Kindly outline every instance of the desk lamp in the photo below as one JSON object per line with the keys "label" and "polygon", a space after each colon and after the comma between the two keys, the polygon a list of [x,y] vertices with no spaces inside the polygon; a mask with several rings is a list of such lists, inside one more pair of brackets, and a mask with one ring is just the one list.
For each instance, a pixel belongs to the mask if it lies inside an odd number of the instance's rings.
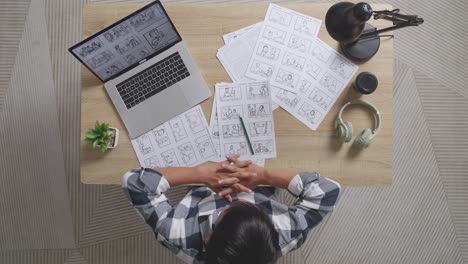
{"label": "desk lamp", "polygon": [[[360,62],[365,62],[375,55],[379,48],[381,33],[398,29],[410,26],[418,26],[424,22],[423,18],[413,15],[405,15],[399,14],[400,9],[377,11],[373,11],[369,4],[363,2],[356,4],[348,2],[342,2],[334,5],[328,10],[325,20],[327,30],[331,37],[340,42],[341,49],[346,56],[352,60]],[[385,19],[393,22],[393,26],[378,30],[370,24],[366,23],[373,15],[375,19]]]}

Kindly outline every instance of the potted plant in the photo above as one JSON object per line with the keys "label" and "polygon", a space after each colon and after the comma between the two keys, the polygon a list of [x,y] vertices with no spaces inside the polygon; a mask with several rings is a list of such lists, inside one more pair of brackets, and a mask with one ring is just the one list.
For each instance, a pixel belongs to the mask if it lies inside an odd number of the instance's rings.
{"label": "potted plant", "polygon": [[88,130],[85,135],[85,140],[90,143],[90,144],[93,149],[100,148],[102,152],[106,152],[108,148],[109,149],[116,148],[118,141],[119,132],[117,128],[109,127],[109,124],[107,123],[96,121],[95,127]]}

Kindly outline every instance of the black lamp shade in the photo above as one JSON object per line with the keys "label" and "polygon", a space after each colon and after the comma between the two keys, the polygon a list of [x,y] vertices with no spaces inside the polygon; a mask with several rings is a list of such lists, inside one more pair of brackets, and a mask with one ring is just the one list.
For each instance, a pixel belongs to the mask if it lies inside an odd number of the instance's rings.
{"label": "black lamp shade", "polygon": [[350,43],[356,41],[361,34],[365,26],[365,22],[371,18],[373,11],[369,4],[363,2],[356,4],[349,2],[342,2],[334,5],[329,9],[326,15],[325,22],[328,33],[337,41],[343,43]]}

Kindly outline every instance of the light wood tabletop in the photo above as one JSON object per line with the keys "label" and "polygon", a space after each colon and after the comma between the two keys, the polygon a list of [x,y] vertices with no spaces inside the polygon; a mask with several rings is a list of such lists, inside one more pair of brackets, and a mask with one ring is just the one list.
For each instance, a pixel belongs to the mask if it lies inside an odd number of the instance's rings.
{"label": "light wood tabletop", "polygon": [[[278,158],[266,160],[266,167],[291,169],[299,171],[318,171],[323,175],[338,181],[345,186],[390,186],[392,182],[393,74],[393,41],[389,38],[382,38],[380,50],[370,61],[359,65],[358,72],[369,71],[378,76],[379,86],[373,94],[363,96],[354,90],[350,82],[316,132],[311,130],[287,112],[280,108],[274,112]],[[91,184],[120,184],[122,175],[129,169],[140,167],[124,126],[113,106],[101,82],[83,66],[82,70],[80,175],[82,183]],[[213,91],[215,83],[232,81],[216,57],[217,50],[224,45],[221,35],[264,20],[268,3],[248,3],[190,4],[168,3],[163,4],[191,53],[209,86]],[[348,101],[357,98],[368,100],[380,109],[382,116],[382,129],[369,148],[362,150],[351,148],[351,144],[341,144],[335,137],[335,120],[342,105]],[[113,3],[111,4],[85,4],[83,8],[83,38],[91,35],[143,6],[146,3]],[[90,149],[83,140],[86,130],[94,126],[96,120],[108,122],[112,126],[120,129],[119,146],[105,153]],[[282,6],[323,20],[318,37],[337,50],[338,44],[325,32],[324,17],[331,4],[289,3],[279,3]],[[359,134],[365,128],[373,128],[373,115],[359,107],[351,107],[344,115],[344,120],[353,122],[354,136]],[[209,121],[213,101],[213,97],[200,104]],[[369,22],[378,28],[390,26],[389,22],[378,20]],[[390,8],[390,5],[372,4],[375,10]]]}

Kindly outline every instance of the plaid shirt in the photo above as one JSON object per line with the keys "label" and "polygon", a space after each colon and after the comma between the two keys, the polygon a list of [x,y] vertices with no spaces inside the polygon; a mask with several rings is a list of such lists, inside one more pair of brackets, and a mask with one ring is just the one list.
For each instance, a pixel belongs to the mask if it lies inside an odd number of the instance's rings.
{"label": "plaid shirt", "polygon": [[[205,249],[204,242],[207,238],[212,225],[223,210],[228,208],[229,204],[225,199],[219,196],[207,187],[200,187],[192,188],[177,206],[172,207],[164,194],[170,187],[164,176],[152,169],[142,168],[143,169],[129,171],[123,177],[122,182],[123,188],[133,206],[151,228],[156,235],[161,244],[173,252],[178,257],[187,263],[204,263]],[[233,196],[233,200],[242,199],[257,205],[268,214],[279,234],[279,241],[282,255],[300,247],[304,242],[310,230],[318,224],[328,212],[332,211],[338,199],[341,186],[336,182],[321,176],[317,173],[300,173],[291,180],[288,187],[289,192],[298,198],[294,206],[290,207],[271,199],[274,188],[256,188],[253,193],[243,193]]]}

